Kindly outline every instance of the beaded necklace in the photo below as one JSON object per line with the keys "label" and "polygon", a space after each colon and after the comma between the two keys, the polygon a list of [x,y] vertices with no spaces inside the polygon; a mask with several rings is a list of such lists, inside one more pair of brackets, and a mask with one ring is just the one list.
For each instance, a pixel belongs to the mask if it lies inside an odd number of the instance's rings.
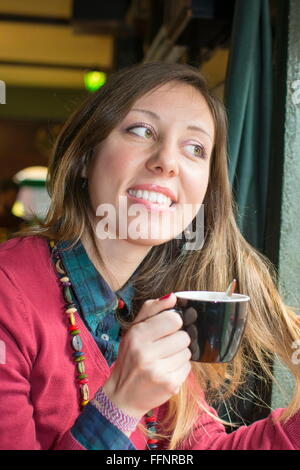
{"label": "beaded necklace", "polygon": [[[54,241],[50,240],[50,246],[55,263],[55,267],[59,277],[63,292],[63,296],[66,303],[65,306],[65,313],[69,321],[68,331],[71,336],[71,346],[74,351],[72,355],[76,370],[76,381],[79,386],[80,396],[80,410],[89,403],[90,393],[88,385],[88,376],[85,370],[85,356],[83,350],[83,344],[80,335],[80,328],[76,325],[75,314],[79,312],[73,300],[71,281],[66,272],[60,255]],[[157,423],[152,410],[146,414],[145,419],[147,430],[148,439],[147,440],[147,447],[151,450],[157,449],[158,440],[153,438],[153,435],[156,431],[156,427]],[[124,307],[124,303],[122,299],[118,299],[117,309],[121,309]]]}

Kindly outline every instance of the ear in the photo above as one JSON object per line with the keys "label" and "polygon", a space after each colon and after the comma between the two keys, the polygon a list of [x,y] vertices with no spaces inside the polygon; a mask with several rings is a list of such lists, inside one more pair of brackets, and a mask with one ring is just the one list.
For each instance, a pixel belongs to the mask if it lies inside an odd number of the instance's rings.
{"label": "ear", "polygon": [[90,161],[94,154],[94,150],[90,151],[91,152],[86,153],[83,159],[83,163],[84,163],[81,173],[81,178],[88,178],[87,171],[87,163]]}

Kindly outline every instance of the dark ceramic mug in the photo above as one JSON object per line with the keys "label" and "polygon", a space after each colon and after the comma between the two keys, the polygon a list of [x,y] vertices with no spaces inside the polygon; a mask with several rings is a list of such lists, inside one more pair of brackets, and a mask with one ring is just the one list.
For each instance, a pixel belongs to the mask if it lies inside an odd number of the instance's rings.
{"label": "dark ceramic mug", "polygon": [[233,294],[230,298],[221,292],[197,291],[186,291],[184,292],[176,292],[177,301],[174,308],[181,316],[183,320],[183,325],[182,329],[188,333],[191,339],[190,348],[192,355],[191,360],[206,363],[221,363],[230,362],[234,357],[237,352],[244,333],[247,319],[247,307],[250,297],[239,294]]}

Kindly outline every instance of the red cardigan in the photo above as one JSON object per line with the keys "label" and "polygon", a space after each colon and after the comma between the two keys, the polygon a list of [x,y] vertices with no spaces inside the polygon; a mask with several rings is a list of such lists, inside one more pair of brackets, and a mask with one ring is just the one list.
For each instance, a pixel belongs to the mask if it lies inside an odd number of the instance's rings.
{"label": "red cardigan", "polygon": [[[81,444],[74,439],[70,431],[80,412],[78,406],[79,400],[78,387],[75,381],[75,368],[71,358],[73,351],[70,344],[70,337],[67,331],[68,323],[65,318],[62,292],[52,265],[47,243],[42,237],[28,237],[21,239],[14,239],[0,245],[0,342],[2,354],[0,358],[0,449],[64,449],[83,450]],[[207,414],[202,415],[199,425],[192,436],[184,446],[185,450],[199,449],[278,449],[282,450],[300,449],[300,411],[284,425],[272,421],[281,414],[282,409],[277,409],[267,418],[257,422],[248,427],[244,426],[228,435],[223,426],[217,423]],[[89,378],[90,399],[109,376],[110,369],[100,350],[81,319],[77,317],[85,352],[87,373]],[[136,449],[145,449],[146,437],[137,429],[130,438]],[[211,408],[211,413],[217,413]]]}

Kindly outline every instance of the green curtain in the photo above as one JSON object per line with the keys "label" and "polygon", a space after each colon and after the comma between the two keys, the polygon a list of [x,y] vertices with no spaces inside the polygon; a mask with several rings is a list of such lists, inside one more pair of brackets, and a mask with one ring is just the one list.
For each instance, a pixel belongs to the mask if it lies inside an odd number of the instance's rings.
{"label": "green curtain", "polygon": [[[229,60],[225,89],[225,105],[227,109],[229,128],[229,174],[238,210],[237,219],[242,233],[251,244],[260,250],[264,251],[264,235],[267,204],[271,118],[272,94],[272,49],[269,5],[268,0],[236,0]],[[238,393],[246,398],[234,398],[215,405],[221,418],[237,423],[248,425],[257,420],[264,418],[269,415],[269,410],[252,402],[252,393],[258,394],[263,402],[270,402],[267,386],[253,375],[247,377],[245,386]],[[263,376],[263,372],[258,367],[257,374]]]}
{"label": "green curtain", "polygon": [[242,233],[252,245],[263,251],[264,247],[264,236],[266,212],[268,183],[272,95],[272,46],[269,4],[268,0],[236,0],[230,51],[230,55],[225,87],[225,104],[228,113],[229,127],[229,169],[230,179],[238,209],[237,220]]}

